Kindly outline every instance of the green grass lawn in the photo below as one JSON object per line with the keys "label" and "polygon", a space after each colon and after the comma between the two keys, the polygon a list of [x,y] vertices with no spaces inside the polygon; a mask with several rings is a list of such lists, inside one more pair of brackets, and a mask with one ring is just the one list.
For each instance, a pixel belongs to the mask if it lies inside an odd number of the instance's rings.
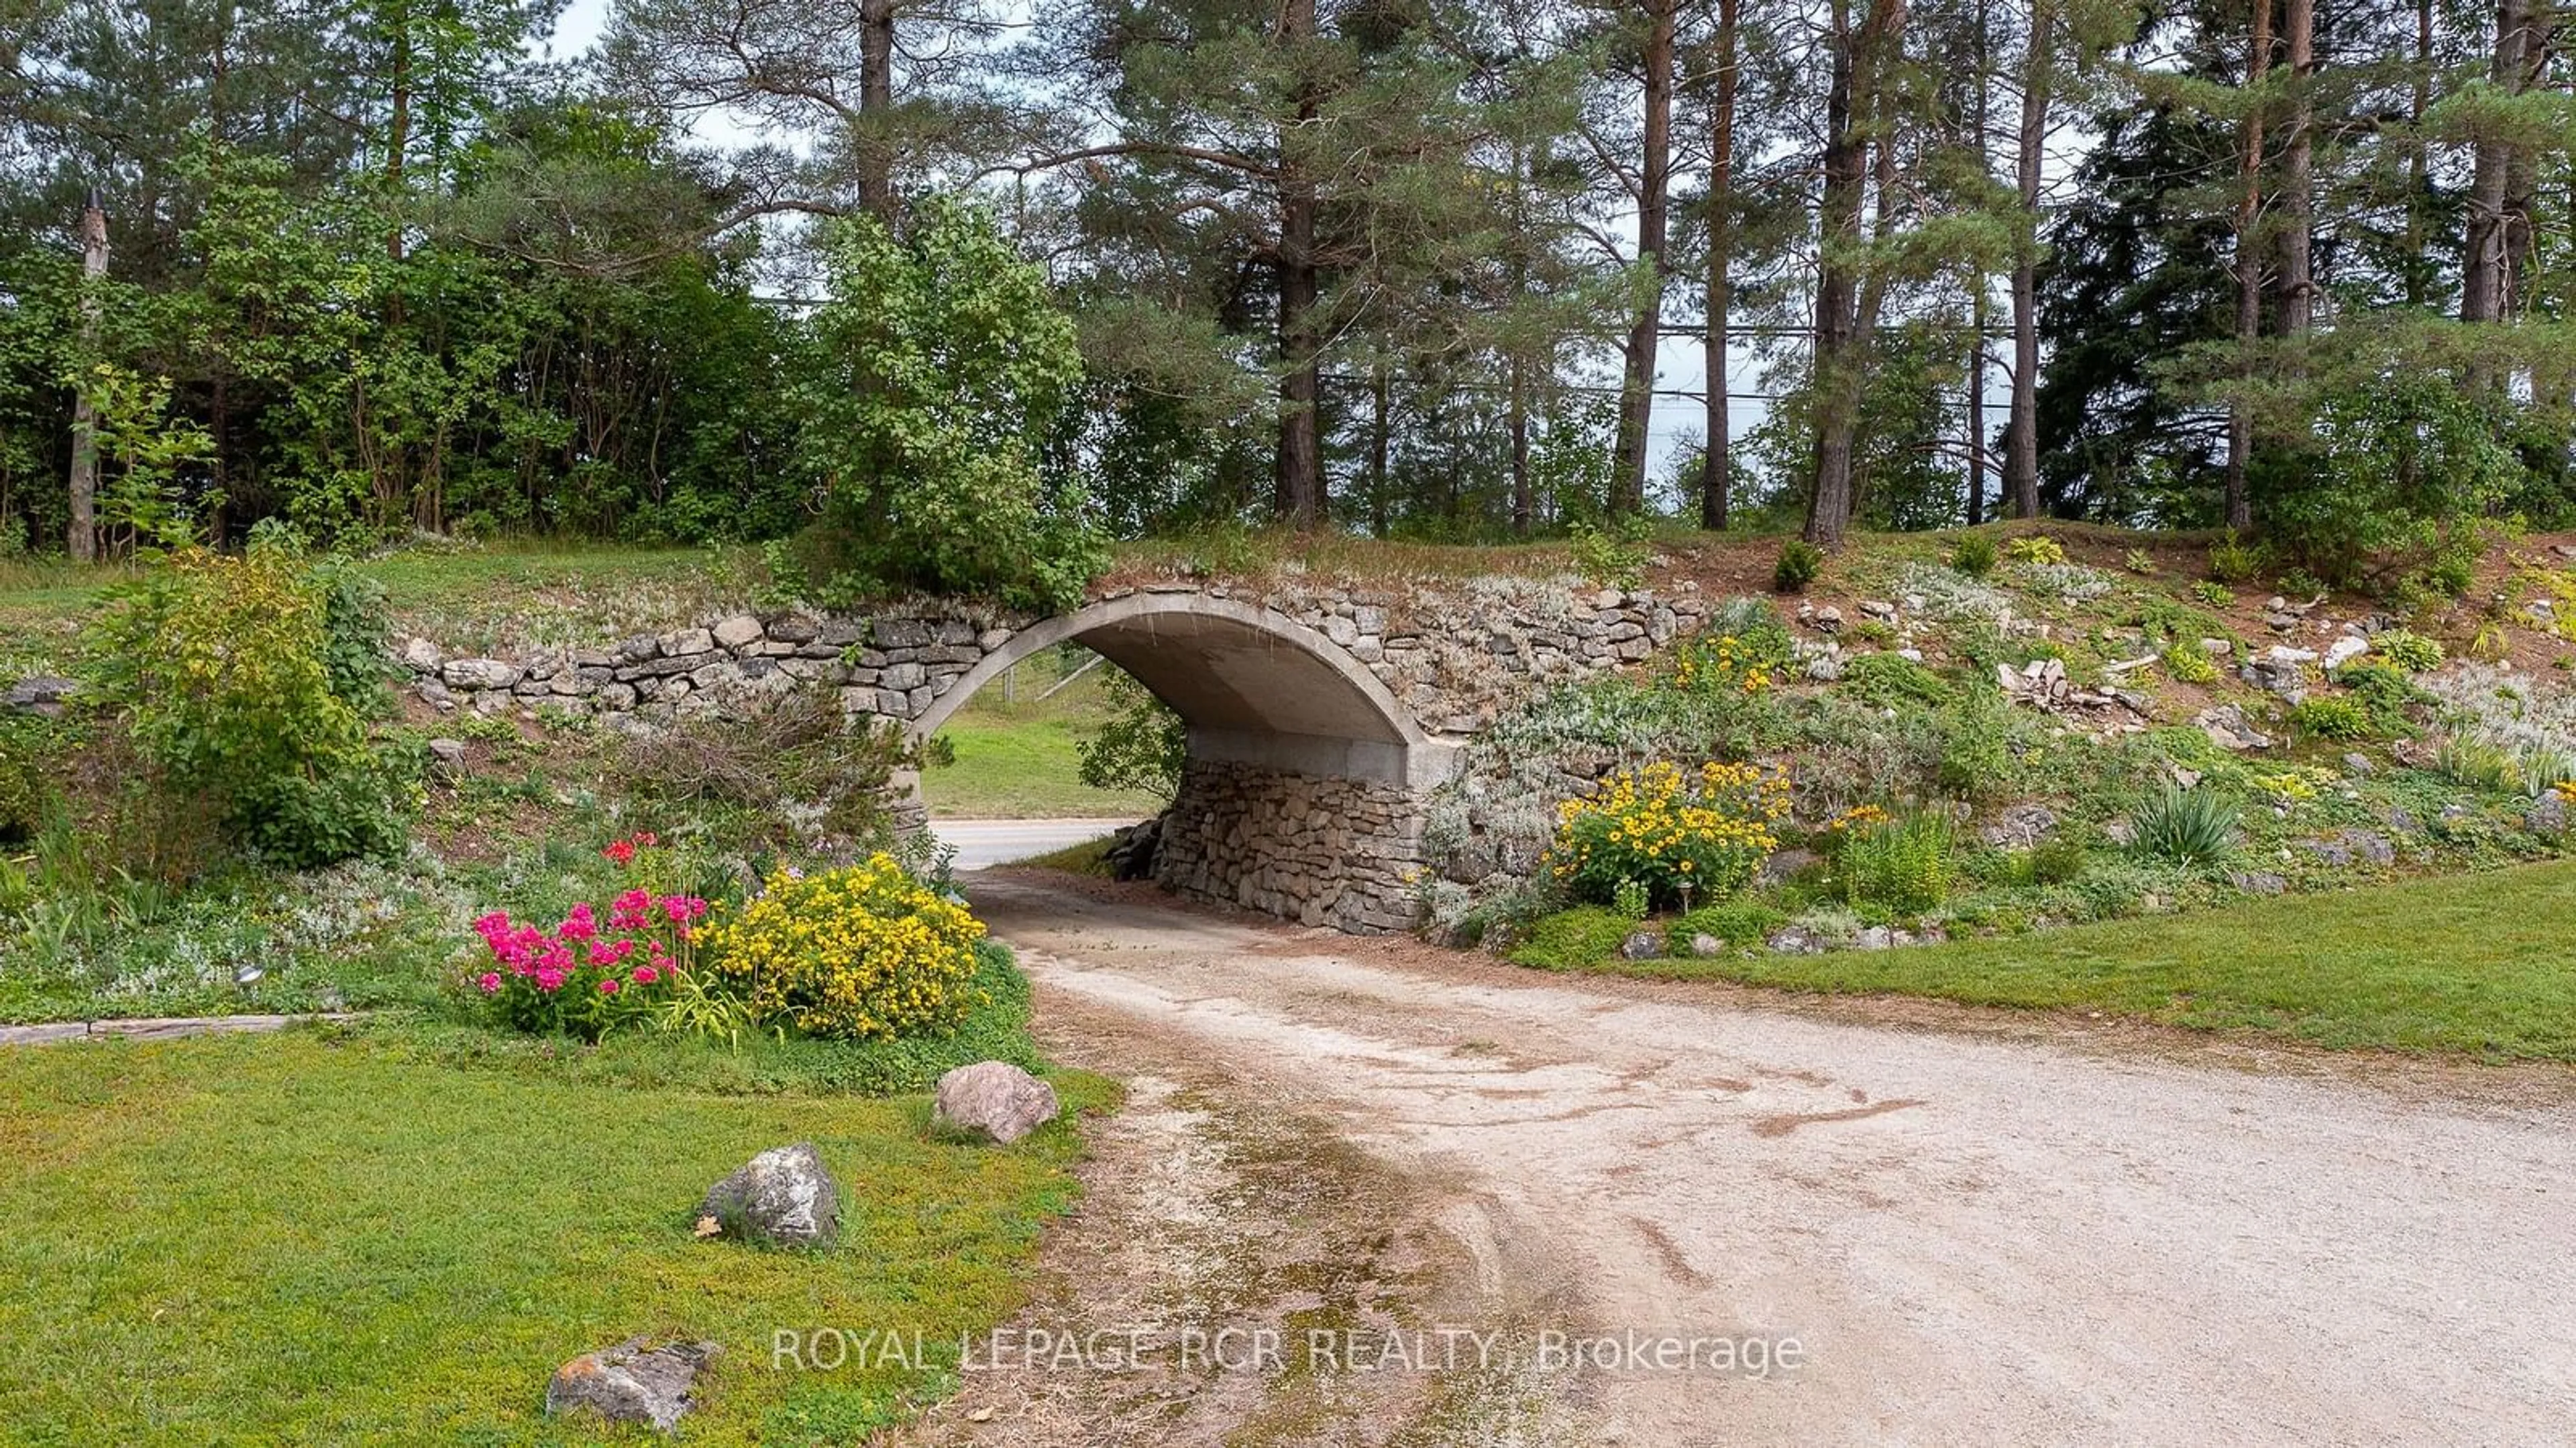
{"label": "green grass lawn", "polygon": [[[467,1444],[599,1442],[597,1426],[557,1427],[540,1415],[544,1382],[561,1361],[638,1333],[713,1339],[726,1349],[683,1436],[690,1443],[854,1443],[951,1380],[944,1370],[773,1371],[770,1334],[779,1329],[919,1329],[931,1342],[989,1328],[1015,1309],[1040,1226],[1072,1202],[1076,1133],[1060,1124],[1006,1150],[934,1140],[923,1098],[743,1097],[443,1066],[365,1041],[300,1032],[262,1038],[32,1047],[0,1054],[0,1314],[0,1442],[53,1444]],[[767,1252],[691,1238],[693,1211],[705,1187],[763,1148],[807,1139],[819,1146],[847,1196],[843,1244],[820,1255]],[[1103,1103],[1106,1083],[1077,1076],[1058,1081],[1072,1107]]]}
{"label": "green grass lawn", "polygon": [[2124,920],[2016,936],[1869,952],[1778,954],[1630,964],[1606,962],[1596,968],[1659,978],[1714,977],[1797,990],[1845,993],[1891,992],[1994,1006],[2101,1011],[2193,1028],[2261,1030],[2326,1046],[2576,1062],[2576,861],[2545,864],[2283,899],[2185,915]]}
{"label": "green grass lawn", "polygon": [[1160,812],[1166,802],[1145,791],[1099,791],[1079,782],[1077,743],[1112,715],[1113,706],[1103,693],[1099,669],[1076,680],[1050,698],[1037,697],[1067,669],[1089,655],[1064,650],[1064,655],[1046,654],[1025,664],[1015,690],[1006,691],[1000,680],[988,685],[964,705],[941,732],[955,750],[955,763],[924,771],[921,790],[934,818],[1145,818]]}

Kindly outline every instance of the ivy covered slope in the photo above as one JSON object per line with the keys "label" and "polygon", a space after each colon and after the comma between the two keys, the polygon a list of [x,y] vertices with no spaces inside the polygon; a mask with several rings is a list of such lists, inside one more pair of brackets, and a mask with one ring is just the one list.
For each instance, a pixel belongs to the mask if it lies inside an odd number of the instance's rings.
{"label": "ivy covered slope", "polygon": [[[1757,963],[1832,951],[2017,936],[2046,927],[2148,916],[2550,859],[2567,853],[2576,768],[2576,543],[2509,537],[2387,600],[2331,592],[2228,538],[2159,539],[2099,529],[1867,539],[1828,559],[1788,556],[1776,582],[1802,591],[1736,598],[1703,635],[1635,673],[1563,687],[1499,723],[1471,747],[1468,771],[1434,803],[1424,893],[1436,929],[1549,967],[1688,957],[1752,979],[1907,990],[1908,964],[1839,975]],[[1747,572],[1665,549],[1654,567],[1719,588]],[[2324,903],[2279,901],[2254,917],[2288,941]],[[2117,953],[2118,931],[2088,937],[2099,954]],[[1954,980],[1935,993],[1982,998]]]}

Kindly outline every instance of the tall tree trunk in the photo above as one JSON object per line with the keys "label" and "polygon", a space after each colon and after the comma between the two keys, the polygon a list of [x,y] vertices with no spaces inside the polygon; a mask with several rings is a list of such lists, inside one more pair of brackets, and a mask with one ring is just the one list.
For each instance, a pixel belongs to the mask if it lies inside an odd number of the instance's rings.
{"label": "tall tree trunk", "polygon": [[1534,490],[1530,464],[1526,362],[1517,350],[1510,355],[1509,428],[1512,476],[1511,525],[1515,536],[1526,537],[1533,527]]}
{"label": "tall tree trunk", "polygon": [[[1982,523],[1987,464],[1984,343],[1989,311],[1986,273],[1981,267],[1972,274],[1966,374],[1966,446],[1967,468],[1964,521],[1972,528]],[[1981,179],[1989,175],[1989,95],[1992,72],[1990,49],[1991,21],[1987,0],[1977,0],[1971,60],[1974,79],[1973,103],[1969,124]]]}
{"label": "tall tree trunk", "polygon": [[1675,33],[1679,0],[1649,0],[1649,30],[1644,55],[1644,122],[1638,194],[1639,259],[1649,270],[1652,286],[1627,339],[1619,426],[1615,448],[1610,508],[1613,513],[1636,514],[1644,509],[1646,455],[1660,336],[1667,239]]}
{"label": "tall tree trunk", "polygon": [[[2234,243],[2237,289],[2236,336],[2240,379],[2250,383],[2261,326],[2262,267],[2258,234],[2261,206],[2261,172],[2264,144],[2264,106],[2259,99],[2251,101],[2241,127]],[[2242,530],[2250,525],[2248,474],[2252,444],[2251,402],[2241,395],[2231,401],[2223,505],[2228,528]],[[2248,50],[2247,91],[2259,92],[2268,74],[2272,47],[2273,0],[2252,0],[2253,16]]]}
{"label": "tall tree trunk", "polygon": [[2311,83],[2316,64],[2314,52],[2314,0],[2283,0],[2283,38],[2292,80],[2292,107],[2283,156],[2281,197],[2283,220],[2277,310],[2279,330],[2285,338],[2298,339],[2311,328],[2316,290],[2312,270],[2313,222],[2313,105]]}
{"label": "tall tree trunk", "polygon": [[[387,204],[395,209],[389,219],[387,250],[389,259],[397,264],[404,260],[405,245],[399,204],[404,183],[405,164],[411,135],[413,49],[408,0],[396,0],[387,10],[393,29],[389,67],[390,107],[384,173]],[[390,303],[398,324],[400,301],[398,292]]]}
{"label": "tall tree trunk", "polygon": [[1804,533],[1809,541],[1829,545],[1840,541],[1852,515],[1854,419],[1849,414],[1842,374],[1857,366],[1853,351],[1862,211],[1868,160],[1867,138],[1853,113],[1861,41],[1850,25],[1850,0],[1832,0],[1828,47],[1830,68],[1819,214],[1819,264],[1810,386],[1815,408],[1814,482]]}
{"label": "tall tree trunk", "polygon": [[2042,161],[2048,114],[2051,48],[2055,0],[2031,0],[2028,49],[2023,75],[2016,171],[2019,208],[2011,294],[2014,358],[2005,474],[2012,516],[2032,518],[2039,513],[2036,395],[2039,354],[2036,326],[2036,277]]}
{"label": "tall tree trunk", "polygon": [[[75,389],[72,447],[68,483],[70,513],[66,541],[71,559],[80,564],[97,560],[96,504],[98,468],[95,405],[87,382]],[[96,188],[89,192],[82,219],[84,288],[81,304],[82,366],[94,366],[97,341],[98,307],[95,282],[108,270],[108,241],[105,216]]]}
{"label": "tall tree trunk", "polygon": [[2432,199],[2429,183],[2429,145],[2422,133],[2422,123],[2431,102],[2434,59],[2434,0],[2415,0],[2416,38],[2410,100],[2407,187],[2407,207],[2404,287],[2408,305],[2420,306],[2428,302],[2435,263],[2431,250],[2429,213]]}
{"label": "tall tree trunk", "polygon": [[[2476,141],[2465,225],[2461,319],[2472,323],[2502,320],[2505,305],[2507,252],[2506,205],[2513,148],[2504,138],[2487,134]],[[2499,0],[2490,77],[2496,87],[2510,91],[2518,87],[2526,69],[2524,57],[2531,37],[2532,0]]]}
{"label": "tall tree trunk", "polygon": [[1739,83],[1738,32],[1741,0],[1719,0],[1715,63],[1715,95],[1712,103],[1711,168],[1707,203],[1708,261],[1704,355],[1706,410],[1706,441],[1701,480],[1700,516],[1702,529],[1721,532],[1728,526],[1731,485],[1731,405],[1728,360],[1732,287],[1734,124]]}
{"label": "tall tree trunk", "polygon": [[892,123],[896,0],[860,0],[861,39],[860,104],[863,131],[858,144],[857,179],[862,205],[892,225],[899,209],[893,181],[893,146],[886,130]]}
{"label": "tall tree trunk", "polygon": [[1385,363],[1381,360],[1373,365],[1371,390],[1372,412],[1369,461],[1372,535],[1383,540],[1390,533],[1390,509],[1388,489],[1388,467],[1390,443],[1390,407],[1388,378]]}
{"label": "tall tree trunk", "polygon": [[[2530,145],[2517,144],[2510,148],[2503,216],[2503,294],[2498,316],[2509,321],[2529,311],[2536,258],[2536,217],[2538,205],[2538,156]],[[2556,19],[2545,0],[2534,0],[2530,7],[2528,28],[2521,55],[2522,68],[2513,85],[2514,94],[2527,94],[2538,84],[2551,50]]]}
{"label": "tall tree trunk", "polygon": [[[1318,405],[1320,393],[1319,339],[1315,335],[1315,310],[1320,295],[1316,255],[1317,189],[1299,151],[1321,109],[1311,84],[1301,84],[1294,126],[1280,137],[1279,192],[1281,223],[1278,250],[1278,340],[1283,375],[1280,385],[1281,427],[1276,460],[1274,506],[1278,519],[1303,532],[1321,526],[1324,514]],[[1280,39],[1292,58],[1316,32],[1316,0],[1285,0],[1281,8]]]}
{"label": "tall tree trunk", "polygon": [[[1859,407],[1877,271],[1864,272],[1862,215],[1883,69],[1881,51],[1894,45],[1905,16],[1905,0],[1869,0],[1869,15],[1856,32],[1850,24],[1850,0],[1833,0],[1828,44],[1831,66],[1819,217],[1820,260],[1811,387],[1815,398],[1815,480],[1803,536],[1828,547],[1839,542],[1850,525],[1857,499],[1855,460]],[[1890,203],[1882,194],[1882,215]]]}
{"label": "tall tree trunk", "polygon": [[1985,276],[1979,274],[1971,301],[1970,329],[1966,375],[1967,445],[1968,467],[1964,522],[1972,528],[1982,523],[1988,461],[1986,447],[1987,421],[1985,395],[1986,375],[1984,342],[1988,319],[1988,299],[1985,292]]}

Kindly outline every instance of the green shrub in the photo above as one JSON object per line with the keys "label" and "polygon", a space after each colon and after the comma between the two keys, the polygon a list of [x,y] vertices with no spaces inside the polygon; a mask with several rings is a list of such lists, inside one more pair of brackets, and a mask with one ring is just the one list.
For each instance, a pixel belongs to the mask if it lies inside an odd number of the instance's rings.
{"label": "green shrub", "polygon": [[2252,581],[2259,573],[2260,559],[2256,551],[2232,531],[2210,548],[2209,565],[2211,578],[2221,585],[2240,585]]}
{"label": "green shrub", "polygon": [[1790,539],[1784,543],[1775,566],[1773,581],[1774,591],[1784,594],[1802,593],[1821,572],[1825,556],[1821,547],[1800,539]]}
{"label": "green shrub", "polygon": [[2315,694],[2292,708],[2289,716],[2292,727],[2304,737],[2346,742],[2369,738],[2373,731],[2370,714],[2363,704],[2348,697]]}
{"label": "green shrub", "polygon": [[2010,538],[2003,547],[2004,558],[2012,562],[2022,564],[2063,564],[2068,560],[2063,546],[2056,540],[2039,534],[2026,534]]}
{"label": "green shrub", "polygon": [[115,593],[99,627],[101,697],[126,719],[133,740],[170,792],[216,802],[235,841],[281,864],[301,868],[400,849],[417,760],[369,741],[364,715],[383,701],[382,682],[343,658],[335,669],[332,587],[289,547],[259,542],[240,556],[185,550]]}
{"label": "green shrub", "polygon": [[2151,576],[2159,570],[2151,554],[2144,549],[2132,548],[2125,553],[2123,562],[2126,570],[2133,574],[2144,576]]}
{"label": "green shrub", "polygon": [[2326,389],[2298,463],[2278,470],[2256,494],[2268,542],[2327,583],[2351,584],[2373,567],[2419,570],[2431,588],[2455,595],[2471,584],[2478,526],[2528,476],[2494,396],[2434,367],[2398,365],[2352,386]]}
{"label": "green shrub", "polygon": [[2364,659],[2347,663],[2335,676],[2352,698],[2366,710],[2374,733],[2397,734],[2408,731],[2408,707],[2431,700],[2432,696],[2412,683],[2406,675],[2388,663]]}
{"label": "green shrub", "polygon": [[1947,701],[1953,692],[1950,685],[1922,664],[1890,652],[1855,656],[1846,661],[1839,687],[1854,697],[1874,705],[1885,707],[1907,705],[1937,706]]}
{"label": "green shrub", "polygon": [[2389,629],[2375,636],[2371,641],[2372,650],[2397,668],[2411,674],[2426,672],[2438,667],[2444,661],[2444,650],[2438,641],[2405,629]]}
{"label": "green shrub", "polygon": [[1634,921],[1613,909],[1601,906],[1579,906],[1540,918],[1532,926],[1526,939],[1509,951],[1509,959],[1521,965],[1554,971],[1586,968],[1615,957],[1621,944],[1634,927]]}
{"label": "green shrub", "polygon": [[31,840],[46,820],[54,788],[50,778],[56,765],[47,720],[0,712],[0,847],[16,846]]}
{"label": "green shrub", "polygon": [[812,341],[793,402],[804,418],[795,461],[830,507],[827,529],[808,540],[801,564],[826,600],[912,590],[994,597],[1015,606],[1051,611],[1072,606],[1109,559],[1081,490],[1053,480],[1041,466],[1041,454],[1083,367],[1074,324],[1058,305],[1043,269],[1026,259],[978,205],[932,194],[911,208],[903,234],[864,214],[836,224],[824,254],[829,298],[809,319]]}
{"label": "green shrub", "polygon": [[2028,852],[2028,863],[2033,883],[2048,885],[2069,883],[2083,874],[2089,862],[2089,852],[2083,841],[2071,834],[2061,833],[2038,840]]}
{"label": "green shrub", "polygon": [[2138,852],[2179,865],[2205,865],[2223,860],[2234,852],[2240,812],[2213,789],[2203,786],[2185,787],[2169,783],[2134,812],[2132,845]]}
{"label": "green shrub", "polygon": [[1650,525],[1639,515],[1626,515],[1613,519],[1607,530],[1577,519],[1570,527],[1571,548],[1577,571],[1595,587],[1629,589],[1639,585],[1654,554],[1646,542]]}
{"label": "green shrub", "polygon": [[1959,539],[1953,549],[1950,561],[1952,567],[1961,574],[1974,578],[1984,578],[1992,572],[1997,562],[1997,550],[1993,539],[1983,535],[1968,535]]}
{"label": "green shrub", "polygon": [[1982,684],[1959,691],[1934,717],[1940,751],[1934,777],[1940,790],[1963,799],[1988,799],[2010,790],[2016,773],[2011,744],[2014,720],[2011,707],[1997,691]]}
{"label": "green shrub", "polygon": [[314,566],[312,577],[322,596],[323,661],[331,692],[368,718],[380,717],[392,710],[392,685],[401,671],[387,651],[392,618],[385,590],[376,580],[360,572],[345,559],[334,556]]}
{"label": "green shrub", "polygon": [[2193,585],[2193,594],[2204,603],[2216,608],[2225,608],[2235,606],[2235,594],[2225,585],[2214,581],[2204,580]]}
{"label": "green shrub", "polygon": [[2160,659],[2168,675],[2179,682],[2202,685],[2216,682],[2221,674],[2217,665],[2196,643],[2177,643],[2163,651]]}
{"label": "green shrub", "polygon": [[1112,665],[1105,693],[1116,711],[1090,735],[1076,742],[1079,780],[1088,787],[1104,790],[1138,790],[1168,802],[1176,796],[1186,762],[1188,738],[1187,721],[1129,675]]}
{"label": "green shrub", "polygon": [[1915,811],[1852,829],[1837,855],[1847,900],[1855,906],[1870,904],[1915,914],[1935,907],[1946,897],[1956,825],[1945,812]]}

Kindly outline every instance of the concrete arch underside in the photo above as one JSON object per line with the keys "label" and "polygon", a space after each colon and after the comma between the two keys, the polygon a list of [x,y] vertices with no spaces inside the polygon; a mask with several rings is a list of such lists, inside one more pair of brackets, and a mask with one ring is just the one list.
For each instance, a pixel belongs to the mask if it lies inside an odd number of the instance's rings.
{"label": "concrete arch underside", "polygon": [[931,737],[983,685],[1041,649],[1074,642],[1108,657],[1181,715],[1189,727],[1189,761],[1157,850],[1155,879],[1177,892],[1355,932],[1397,931],[1412,924],[1424,796],[1456,767],[1456,746],[1431,736],[1368,668],[1324,635],[1270,609],[1211,595],[1137,593],[1046,620],[1017,633],[950,686],[909,727],[916,740]]}

